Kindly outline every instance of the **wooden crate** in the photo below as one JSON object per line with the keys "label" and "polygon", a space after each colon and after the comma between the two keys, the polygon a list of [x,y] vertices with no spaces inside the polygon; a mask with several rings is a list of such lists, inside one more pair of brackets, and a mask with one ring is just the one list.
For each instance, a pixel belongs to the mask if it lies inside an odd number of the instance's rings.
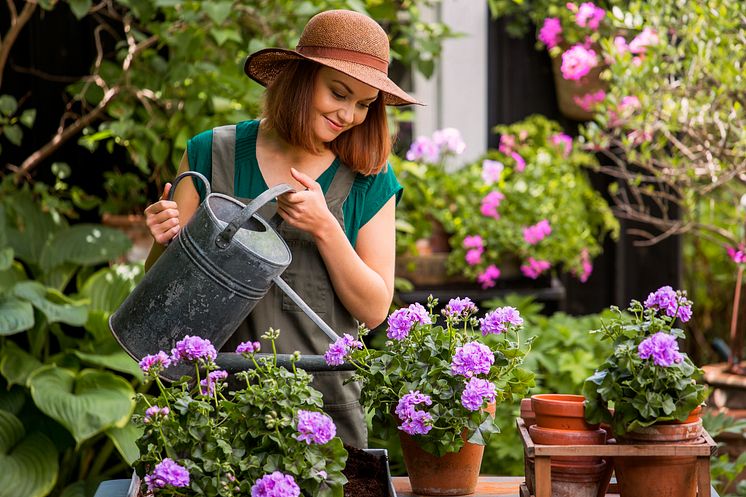
{"label": "wooden crate", "polygon": [[[662,444],[648,445],[644,444],[626,445],[609,444],[605,445],[539,445],[533,443],[523,419],[518,418],[516,422],[523,444],[525,458],[534,458],[535,464],[535,497],[551,497],[551,456],[590,456],[612,458],[620,456],[646,457],[653,456],[697,456],[697,471],[698,497],[717,497],[711,487],[710,476],[710,457],[717,452],[717,446],[708,433],[703,430],[703,435],[696,444]],[[521,497],[530,497],[524,485],[521,489]],[[617,490],[612,484],[609,489],[609,494],[615,494]],[[610,464],[607,472],[611,473],[614,468]]]}

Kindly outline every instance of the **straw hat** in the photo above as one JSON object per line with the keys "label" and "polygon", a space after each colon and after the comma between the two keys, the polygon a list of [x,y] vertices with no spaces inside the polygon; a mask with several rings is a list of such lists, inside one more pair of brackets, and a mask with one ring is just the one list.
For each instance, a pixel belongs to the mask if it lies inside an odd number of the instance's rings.
{"label": "straw hat", "polygon": [[385,104],[394,105],[420,104],[389,79],[387,75],[389,59],[389,42],[385,31],[373,20],[365,15],[356,12],[344,10],[330,10],[318,14],[311,18],[305,27],[295,51],[277,48],[259,50],[247,58],[244,67],[245,73],[252,79],[266,87],[281,73],[286,61],[302,59],[310,60],[344,73],[383,92]]}

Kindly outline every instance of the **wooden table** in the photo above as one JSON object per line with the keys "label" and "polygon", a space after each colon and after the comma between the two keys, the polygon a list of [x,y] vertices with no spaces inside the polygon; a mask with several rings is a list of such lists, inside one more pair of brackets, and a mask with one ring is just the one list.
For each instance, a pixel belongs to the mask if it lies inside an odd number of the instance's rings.
{"label": "wooden table", "polygon": [[[521,497],[520,486],[524,481],[524,477],[480,476],[476,492],[468,497]],[[407,477],[394,477],[392,478],[397,497],[417,497],[417,494],[412,493],[411,487]],[[713,488],[711,489],[711,497],[719,497]],[[607,497],[618,497],[618,494],[607,494]]]}

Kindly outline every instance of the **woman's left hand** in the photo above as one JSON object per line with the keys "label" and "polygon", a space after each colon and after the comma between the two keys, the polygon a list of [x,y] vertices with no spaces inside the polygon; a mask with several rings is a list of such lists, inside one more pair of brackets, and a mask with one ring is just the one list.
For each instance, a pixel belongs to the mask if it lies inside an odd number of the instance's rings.
{"label": "woman's left hand", "polygon": [[319,184],[306,174],[291,168],[292,177],[307,189],[306,190],[283,194],[277,198],[277,210],[284,221],[294,227],[310,233],[313,237],[319,237],[332,223],[339,224],[329,210],[322,190]]}

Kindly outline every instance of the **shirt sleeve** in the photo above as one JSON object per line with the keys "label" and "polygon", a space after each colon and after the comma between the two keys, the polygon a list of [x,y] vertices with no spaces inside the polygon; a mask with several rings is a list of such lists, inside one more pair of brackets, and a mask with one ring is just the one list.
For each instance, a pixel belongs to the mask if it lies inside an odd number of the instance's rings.
{"label": "shirt sleeve", "polygon": [[392,166],[387,163],[385,169],[379,173],[368,177],[370,179],[366,196],[366,200],[363,205],[359,228],[361,228],[376,215],[392,196],[396,195],[396,204],[398,204],[401,198],[403,192],[403,188],[396,177]]}

